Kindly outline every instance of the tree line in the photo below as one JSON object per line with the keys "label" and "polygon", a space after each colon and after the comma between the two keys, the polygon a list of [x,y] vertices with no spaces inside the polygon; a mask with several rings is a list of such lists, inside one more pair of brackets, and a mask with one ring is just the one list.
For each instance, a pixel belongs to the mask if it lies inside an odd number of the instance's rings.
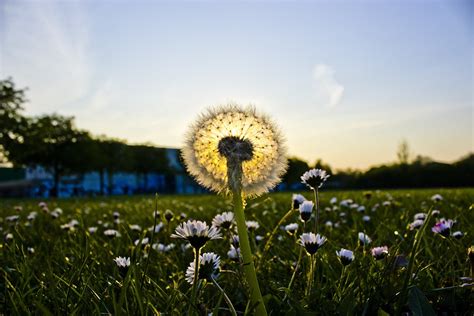
{"label": "tree line", "polygon": [[169,167],[165,149],[146,144],[140,145],[130,145],[124,141],[103,136],[93,136],[87,131],[79,129],[75,126],[73,117],[56,114],[48,114],[36,116],[25,116],[23,105],[26,101],[26,89],[17,89],[12,79],[0,80],[0,163],[8,162],[17,167],[30,167],[41,166],[53,175],[53,186],[52,195],[57,196],[61,177],[73,174],[83,174],[94,171],[100,174],[100,193],[104,194],[113,191],[113,175],[119,172],[129,172],[142,176],[147,187],[147,175],[152,172],[167,174],[173,172]]}
{"label": "tree line", "polygon": [[[25,116],[23,105],[26,101],[26,89],[17,89],[11,79],[0,80],[0,162],[8,162],[17,167],[28,167],[41,166],[53,174],[53,196],[57,195],[61,177],[72,174],[84,174],[88,172],[98,172],[100,180],[100,194],[113,192],[113,175],[119,172],[128,172],[143,177],[146,189],[147,174],[154,173],[169,175],[178,172],[170,169],[165,149],[148,144],[138,145],[131,145],[122,140],[101,136],[93,136],[87,131],[79,129],[75,126],[73,117],[51,114],[35,116]],[[377,188],[474,186],[474,157],[472,153],[452,164],[440,163],[420,155],[411,161],[407,142],[402,142],[397,153],[398,161],[394,163],[373,167],[366,171],[348,170],[334,172],[329,165],[318,159],[314,165],[310,165],[305,161],[298,158],[289,158],[288,169],[279,188],[283,190],[297,190],[301,188],[300,176],[310,168],[323,168],[333,176],[326,187],[343,188]]]}

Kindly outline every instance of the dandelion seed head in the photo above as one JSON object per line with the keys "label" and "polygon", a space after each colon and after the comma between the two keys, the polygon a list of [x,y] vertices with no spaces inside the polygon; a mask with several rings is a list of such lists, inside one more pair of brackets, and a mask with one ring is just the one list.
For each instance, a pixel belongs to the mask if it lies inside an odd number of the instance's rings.
{"label": "dandelion seed head", "polygon": [[266,116],[259,113],[252,107],[243,108],[234,104],[210,109],[200,117],[190,129],[182,153],[188,172],[195,177],[200,184],[216,192],[229,192],[229,184],[227,165],[228,159],[234,159],[242,163],[242,190],[245,195],[252,196],[257,196],[267,192],[279,182],[287,167],[286,150],[282,136],[273,122]]}

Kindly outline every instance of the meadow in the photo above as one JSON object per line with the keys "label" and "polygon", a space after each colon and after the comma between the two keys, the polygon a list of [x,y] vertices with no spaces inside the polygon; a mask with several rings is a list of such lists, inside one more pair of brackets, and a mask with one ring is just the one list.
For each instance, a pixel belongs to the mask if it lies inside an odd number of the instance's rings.
{"label": "meadow", "polygon": [[[204,280],[199,283],[196,296],[197,305],[192,304],[192,286],[186,279],[186,270],[193,259],[193,251],[184,240],[170,238],[179,224],[190,219],[202,220],[211,225],[214,215],[233,210],[231,197],[212,195],[196,196],[136,196],[41,200],[33,199],[14,200],[6,199],[0,201],[0,225],[3,238],[0,245],[0,314],[11,315],[43,314],[94,315],[105,314],[122,315],[175,315],[196,314],[231,315],[227,297],[239,315],[252,313],[239,259],[229,252],[235,233],[233,227],[221,229],[222,239],[208,241],[202,252],[213,252],[220,256],[219,274],[216,283]],[[246,202],[246,219],[259,223],[249,229],[259,282],[269,315],[388,315],[408,313],[414,315],[456,314],[467,315],[474,313],[473,278],[473,246],[474,189],[437,189],[433,190],[345,191],[321,191],[319,233],[328,239],[314,255],[314,278],[308,291],[309,256],[298,241],[303,232],[315,231],[315,219],[303,225],[298,210],[292,211],[292,193],[271,193]],[[449,232],[437,233],[431,230],[441,218],[454,220]],[[335,253],[343,248],[353,251],[353,261],[344,261]],[[130,266],[119,267],[114,258],[130,256]],[[371,248],[386,246],[388,251],[374,254]],[[359,233],[365,233],[372,242],[361,243]],[[415,214],[424,213],[422,222],[415,223]],[[311,200],[312,192],[299,192]],[[296,226],[284,227],[291,223],[299,224],[295,233]]]}

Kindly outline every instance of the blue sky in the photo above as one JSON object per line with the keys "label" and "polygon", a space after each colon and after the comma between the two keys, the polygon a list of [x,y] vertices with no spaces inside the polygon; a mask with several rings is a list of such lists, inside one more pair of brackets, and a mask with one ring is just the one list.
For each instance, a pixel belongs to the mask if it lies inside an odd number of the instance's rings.
{"label": "blue sky", "polygon": [[133,143],[146,142],[173,147],[182,145],[187,126],[205,107],[233,101],[244,104],[251,103],[274,117],[287,137],[290,154],[314,162],[318,157],[337,168],[362,168],[395,160],[397,145],[406,138],[414,154],[428,155],[437,160],[452,161],[473,150],[473,5],[466,1],[294,1],[231,2],[85,1],[0,1],[0,77],[12,76],[19,87],[29,87],[27,113],[34,114],[55,112],[76,117],[77,125],[92,132],[125,139]]}

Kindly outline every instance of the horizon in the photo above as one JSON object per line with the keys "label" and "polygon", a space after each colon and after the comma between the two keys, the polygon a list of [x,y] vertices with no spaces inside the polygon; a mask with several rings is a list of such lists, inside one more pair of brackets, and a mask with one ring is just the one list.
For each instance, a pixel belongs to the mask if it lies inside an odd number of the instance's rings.
{"label": "horizon", "polygon": [[349,3],[309,2],[179,2],[175,3],[163,2],[40,2],[4,1],[0,13],[0,70],[3,79],[11,76],[18,89],[28,87],[25,112],[28,116],[54,112],[75,117],[76,126],[94,134],[123,139],[130,143],[150,143],[160,147],[181,148],[189,124],[207,107],[234,101],[243,105],[251,103],[274,119],[287,139],[289,157],[298,157],[312,165],[319,158],[336,170],[349,169],[366,170],[371,167],[396,161],[397,147],[402,140],[407,140],[413,156],[427,156],[436,161],[451,163],[473,152],[473,27],[473,3],[466,1],[383,2],[357,1]]}

